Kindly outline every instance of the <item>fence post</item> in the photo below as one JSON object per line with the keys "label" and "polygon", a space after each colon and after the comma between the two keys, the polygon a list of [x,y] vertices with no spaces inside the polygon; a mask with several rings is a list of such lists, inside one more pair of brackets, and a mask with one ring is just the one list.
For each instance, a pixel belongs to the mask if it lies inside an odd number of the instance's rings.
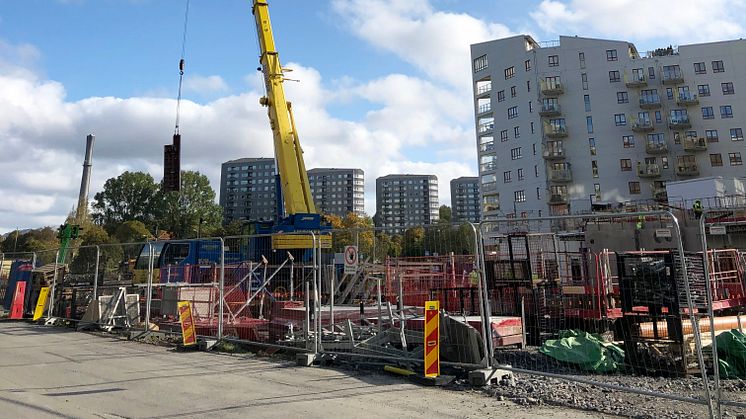
{"label": "fence post", "polygon": [[[703,356],[701,336],[699,326],[699,320],[694,311],[694,306],[691,294],[689,281],[679,222],[676,216],[668,209],[667,213],[671,218],[677,237],[677,250],[680,256],[682,275],[684,282],[687,305],[691,321],[697,355],[704,387],[707,405],[710,417],[715,418],[714,414],[708,380]],[[709,283],[706,287],[709,289]]]}
{"label": "fence post", "polygon": [[[490,296],[486,277],[486,267],[484,249],[484,243],[483,226],[480,222],[478,232],[478,249],[481,274],[479,279],[480,283],[480,287],[483,293],[482,304],[482,309],[486,320],[483,321],[489,322],[491,314]],[[487,326],[485,333],[490,366],[494,366],[494,346],[491,337],[491,332]],[[522,330],[525,326],[522,322]]]}
{"label": "fence post", "polygon": [[709,261],[708,246],[706,234],[706,223],[707,209],[701,215],[699,221],[699,226],[703,256],[703,266],[707,304],[711,338],[714,381],[715,401],[716,399],[715,410],[718,418],[721,418],[721,396],[720,385],[719,362],[719,356],[717,351],[716,332],[714,322],[713,300],[711,286],[711,275]]}
{"label": "fence post", "polygon": [[2,279],[4,270],[4,267],[5,253],[0,253],[0,279]]}
{"label": "fence post", "polygon": [[319,299],[319,289],[318,280],[319,274],[318,269],[319,269],[317,257],[318,247],[320,247],[315,233],[311,232],[313,245],[312,257],[313,269],[313,282],[314,304],[314,355],[318,355],[320,347],[320,313],[321,309]]}
{"label": "fence post", "polygon": [[146,289],[146,306],[145,331],[148,332],[150,331],[150,318],[151,314],[152,292],[152,288],[154,272],[154,252],[153,247],[151,242],[148,242],[148,275]]}
{"label": "fence post", "polygon": [[224,294],[225,272],[225,240],[222,238],[220,238],[221,248],[220,266],[219,289],[218,324],[217,337],[219,341],[223,338],[224,316]]}
{"label": "fence post", "polygon": [[100,246],[96,245],[96,258],[94,270],[93,293],[93,300],[95,305],[97,305],[98,297],[98,286],[99,268],[100,250]]}
{"label": "fence post", "polygon": [[[59,248],[55,254],[54,264],[53,283],[50,292],[50,297],[47,318],[51,319],[52,317],[54,305],[56,284],[58,275]],[[34,251],[32,261],[32,267],[35,267],[36,255]]]}
{"label": "fence post", "polygon": [[480,304],[480,312],[482,328],[483,348],[487,362],[487,366],[490,367],[493,365],[492,357],[490,349],[491,345],[490,314],[487,310],[488,304],[488,294],[486,289],[483,289],[482,277],[484,274],[484,270],[482,260],[482,252],[481,239],[480,235],[481,227],[478,229],[475,224],[470,222],[469,225],[474,233],[474,253],[475,257],[473,269],[477,274],[477,281],[478,297]]}

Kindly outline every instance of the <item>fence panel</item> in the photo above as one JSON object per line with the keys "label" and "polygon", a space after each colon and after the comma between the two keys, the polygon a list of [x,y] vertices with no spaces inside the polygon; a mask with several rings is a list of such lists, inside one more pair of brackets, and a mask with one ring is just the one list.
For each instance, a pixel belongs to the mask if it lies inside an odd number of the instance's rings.
{"label": "fence panel", "polygon": [[30,279],[30,274],[36,262],[36,255],[32,252],[13,252],[9,253],[4,253],[0,254],[0,309],[9,313],[11,306],[13,295],[18,282],[27,281]]}
{"label": "fence panel", "polygon": [[457,226],[445,224],[416,227],[397,231],[390,229],[336,229],[331,232],[332,244],[321,251],[321,311],[319,319],[321,325],[320,342],[322,352],[363,362],[385,362],[405,366],[421,372],[424,361],[424,307],[426,301],[437,300],[440,304],[440,352],[443,365],[471,369],[485,367],[489,364],[487,330],[491,325],[484,318],[482,287],[477,247],[477,229],[469,224]]}
{"label": "fence panel", "polygon": [[702,290],[706,299],[705,304],[709,310],[707,318],[702,318],[702,328],[707,331],[704,338],[706,344],[717,368],[713,368],[713,383],[718,412],[723,415],[727,413],[734,416],[746,414],[746,394],[743,389],[742,380],[746,379],[746,318],[743,314],[746,309],[746,207],[733,206],[729,209],[710,209],[703,212],[698,220],[701,243],[701,250],[697,253],[701,259],[701,274],[704,279]]}
{"label": "fence panel", "polygon": [[[505,340],[497,343],[494,352],[495,361],[521,372],[589,383],[618,390],[690,402],[705,415],[712,413],[706,375],[712,364],[705,361],[700,330],[701,318],[708,316],[701,258],[694,252],[684,252],[678,220],[668,212],[648,212],[494,220],[481,224],[482,247],[488,303],[492,316],[519,317],[523,336],[519,342]],[[666,377],[668,386],[661,386],[643,377]],[[681,388],[681,380],[686,380],[687,387]]]}

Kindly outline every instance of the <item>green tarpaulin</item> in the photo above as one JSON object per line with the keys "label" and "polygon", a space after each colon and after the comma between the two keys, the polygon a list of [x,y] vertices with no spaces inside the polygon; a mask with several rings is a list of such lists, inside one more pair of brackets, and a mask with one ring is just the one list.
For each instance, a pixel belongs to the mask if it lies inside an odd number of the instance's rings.
{"label": "green tarpaulin", "polygon": [[623,368],[624,362],[624,350],[615,344],[607,342],[599,335],[577,330],[564,330],[559,332],[559,339],[546,341],[540,348],[540,352],[559,361],[576,365],[585,370],[603,373],[615,372]]}
{"label": "green tarpaulin", "polygon": [[746,378],[746,335],[737,329],[734,329],[727,332],[723,332],[716,337],[718,357],[719,357],[719,370],[721,378]]}

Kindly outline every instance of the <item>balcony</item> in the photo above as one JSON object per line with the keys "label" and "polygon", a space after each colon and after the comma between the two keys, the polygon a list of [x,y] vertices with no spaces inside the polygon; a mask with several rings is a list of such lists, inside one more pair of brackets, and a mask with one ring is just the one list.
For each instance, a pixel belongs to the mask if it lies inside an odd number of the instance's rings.
{"label": "balcony", "polygon": [[652,189],[652,194],[653,198],[657,201],[666,201],[668,200],[667,191],[665,187],[659,187],[653,186]]}
{"label": "balcony", "polygon": [[682,130],[691,128],[692,124],[688,116],[685,115],[681,116],[673,116],[669,117],[668,124],[670,129],[675,130]]}
{"label": "balcony", "polygon": [[699,176],[699,171],[698,166],[696,162],[687,162],[685,163],[678,163],[676,167],[676,175],[686,177],[693,176]]}
{"label": "balcony", "polygon": [[561,148],[545,148],[543,151],[543,159],[551,161],[561,160],[565,158],[565,154],[564,149],[560,147]]}
{"label": "balcony", "polygon": [[549,174],[549,178],[550,182],[559,183],[567,183],[572,181],[572,175],[571,168],[569,164],[563,164],[564,167],[559,169],[555,168],[550,169]]}
{"label": "balcony", "polygon": [[568,198],[567,194],[551,194],[549,199],[549,203],[552,204],[567,204],[568,202]]}
{"label": "balcony", "polygon": [[567,137],[568,133],[565,125],[564,124],[560,125],[556,124],[544,124],[544,133],[546,137],[551,138],[560,138]]}
{"label": "balcony", "polygon": [[488,83],[478,84],[476,91],[476,95],[479,96],[484,95],[488,93],[492,90],[492,86],[491,82],[486,82]]}
{"label": "balcony", "polygon": [[684,82],[683,75],[681,71],[677,69],[677,70],[662,71],[662,80],[663,84],[679,84]]}
{"label": "balcony", "polygon": [[654,126],[650,119],[644,119],[642,120],[637,120],[633,121],[632,127],[632,131],[637,132],[649,132],[654,130]]}
{"label": "balcony", "polygon": [[630,75],[626,74],[624,75],[625,81],[625,85],[630,88],[647,86],[647,80],[644,74],[634,73]]}
{"label": "balcony", "polygon": [[564,89],[562,83],[559,81],[548,81],[544,79],[540,81],[540,91],[542,95],[549,96],[553,96],[560,95],[564,93]]}
{"label": "balcony", "polygon": [[549,104],[542,104],[542,106],[540,110],[539,111],[540,116],[546,117],[559,116],[561,113],[560,105],[558,104],[551,103]]}
{"label": "balcony", "polygon": [[696,94],[693,94],[689,92],[679,93],[677,100],[677,105],[682,106],[691,106],[699,104],[699,100]]}
{"label": "balcony", "polygon": [[485,104],[480,104],[477,109],[477,114],[481,114],[480,115],[491,111],[491,104],[489,103],[483,103]]}
{"label": "balcony", "polygon": [[702,151],[706,151],[708,148],[708,144],[705,137],[691,137],[687,136],[682,142],[684,150],[692,152]]}
{"label": "balcony", "polygon": [[490,122],[488,123],[483,123],[478,125],[478,130],[479,134],[484,134],[493,131],[494,127],[494,122]]}
{"label": "balcony", "polygon": [[640,97],[639,102],[639,106],[643,109],[657,109],[661,107],[661,103],[660,96],[656,95],[645,95]]}
{"label": "balcony", "polygon": [[661,167],[656,163],[646,163],[638,162],[637,168],[638,176],[641,178],[657,178],[661,176]]}
{"label": "balcony", "polygon": [[646,152],[649,154],[666,154],[668,151],[668,147],[667,143],[663,142],[651,141],[646,141]]}

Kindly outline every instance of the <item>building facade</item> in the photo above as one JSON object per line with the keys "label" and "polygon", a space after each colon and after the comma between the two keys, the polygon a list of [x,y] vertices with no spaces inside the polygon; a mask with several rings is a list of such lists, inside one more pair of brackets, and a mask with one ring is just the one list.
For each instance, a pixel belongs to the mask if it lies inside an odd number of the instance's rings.
{"label": "building facade", "polygon": [[318,168],[308,170],[308,176],[313,198],[318,211],[324,214],[332,214],[343,217],[350,213],[364,215],[364,174],[362,169]]}
{"label": "building facade", "polygon": [[541,45],[528,36],[521,35],[471,46],[482,213],[483,218],[507,216],[536,216],[582,212],[603,208],[622,207],[624,203],[667,201],[665,182],[711,176],[742,177],[743,130],[746,118],[746,41],[738,40],[664,48],[642,54],[630,42],[561,36],[560,41]]}
{"label": "building facade", "polygon": [[227,224],[236,220],[274,220],[276,216],[276,199],[275,164],[273,158],[243,158],[222,163],[219,201],[223,211],[223,222]]}
{"label": "building facade", "polygon": [[439,219],[438,186],[437,176],[433,175],[394,174],[376,178],[376,225],[382,227],[388,227],[398,230],[434,223]]}
{"label": "building facade", "polygon": [[480,220],[480,206],[479,177],[461,177],[450,181],[452,218],[452,222],[456,223],[465,222],[471,222],[478,223]]}

